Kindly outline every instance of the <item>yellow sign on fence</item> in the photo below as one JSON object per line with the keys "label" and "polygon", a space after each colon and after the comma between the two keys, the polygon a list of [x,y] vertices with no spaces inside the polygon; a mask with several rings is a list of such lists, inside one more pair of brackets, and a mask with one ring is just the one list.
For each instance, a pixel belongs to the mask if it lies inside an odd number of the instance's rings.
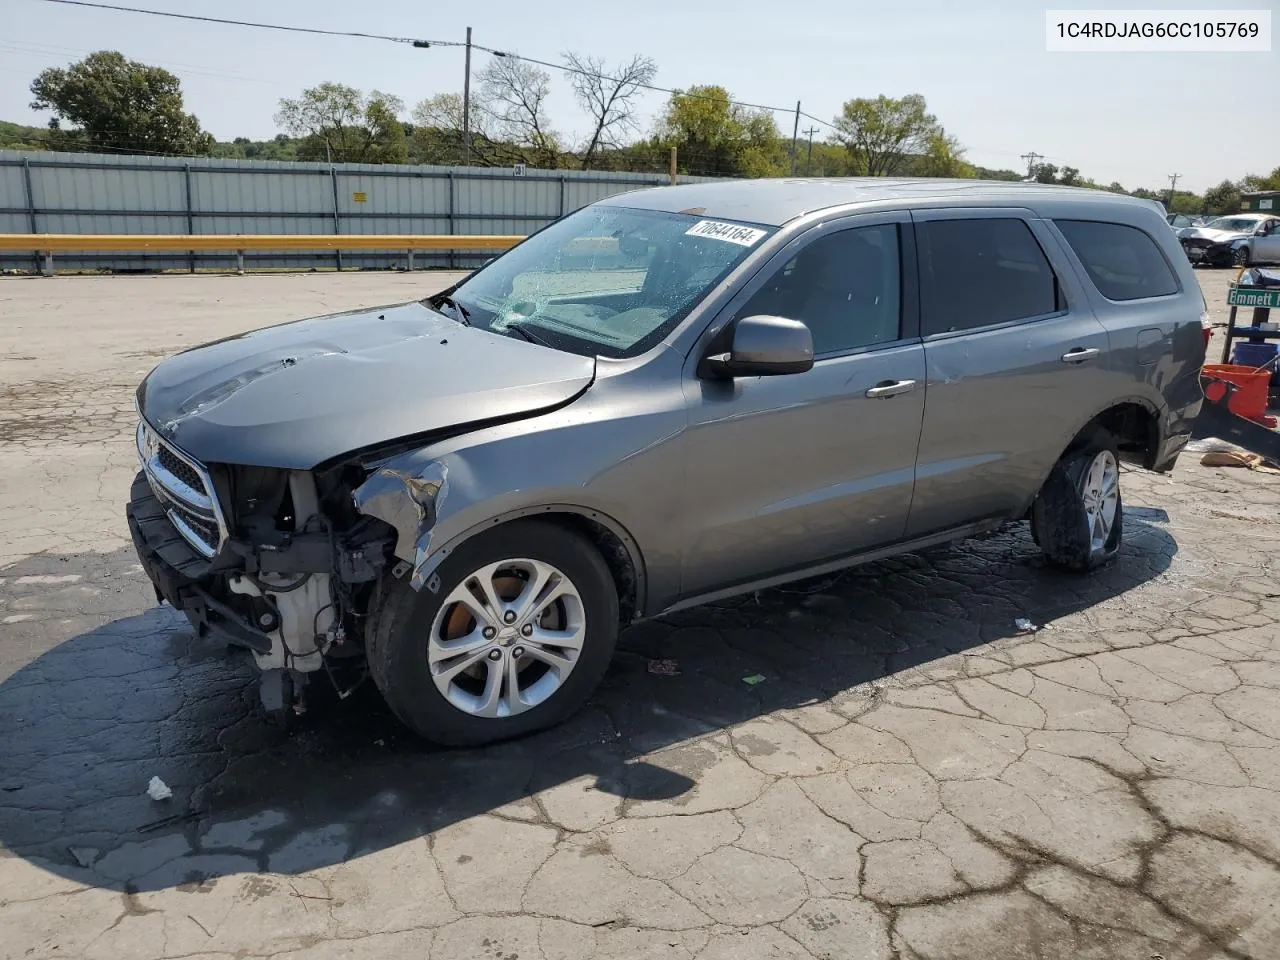
{"label": "yellow sign on fence", "polygon": [[363,191],[352,192],[352,201],[356,203],[365,203],[367,200],[367,193]]}

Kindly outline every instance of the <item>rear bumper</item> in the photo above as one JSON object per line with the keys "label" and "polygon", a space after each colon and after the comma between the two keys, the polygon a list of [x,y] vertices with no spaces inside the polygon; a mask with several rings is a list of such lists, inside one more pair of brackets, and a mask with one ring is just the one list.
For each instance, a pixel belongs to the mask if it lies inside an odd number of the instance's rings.
{"label": "rear bumper", "polygon": [[219,594],[240,606],[248,600],[218,587],[227,574],[215,571],[210,562],[199,556],[177,532],[151,490],[144,473],[139,472],[133,481],[126,516],[139,562],[152,584],[158,601],[165,601],[185,614],[199,636],[215,635],[226,642],[268,655],[272,649],[272,639],[254,626],[248,614],[217,598]]}

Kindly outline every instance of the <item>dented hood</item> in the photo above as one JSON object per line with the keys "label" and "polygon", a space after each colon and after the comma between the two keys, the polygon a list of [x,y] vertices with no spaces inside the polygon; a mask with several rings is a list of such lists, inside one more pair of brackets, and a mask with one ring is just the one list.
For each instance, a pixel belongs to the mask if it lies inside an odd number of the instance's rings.
{"label": "dented hood", "polygon": [[1178,231],[1179,239],[1203,239],[1215,244],[1224,243],[1249,237],[1249,233],[1216,229],[1209,229],[1202,227],[1192,227]]}
{"label": "dented hood", "polygon": [[144,417],[177,446],[200,461],[305,469],[353,450],[450,427],[530,415],[569,402],[592,383],[596,361],[461,324],[417,302],[287,323],[193,348],[161,362],[139,386],[137,400]]}

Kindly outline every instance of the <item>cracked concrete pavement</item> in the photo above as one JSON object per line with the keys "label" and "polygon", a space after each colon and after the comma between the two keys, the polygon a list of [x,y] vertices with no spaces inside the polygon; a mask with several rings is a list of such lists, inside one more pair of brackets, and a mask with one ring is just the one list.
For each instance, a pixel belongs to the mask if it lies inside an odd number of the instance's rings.
{"label": "cracked concrete pavement", "polygon": [[[523,741],[477,751],[437,751],[406,736],[367,686],[345,701],[321,694],[293,733],[276,732],[259,712],[250,669],[218,646],[195,640],[172,609],[156,607],[130,551],[122,510],[133,468],[131,388],[155,360],[187,345],[307,314],[406,299],[444,282],[438,273],[0,280],[0,804],[0,958],[321,958],[358,956],[502,960],[597,958],[1000,960],[1023,958],[1211,960],[1280,958],[1280,584],[1273,565],[1280,542],[1280,484],[1274,476],[1200,466],[1190,454],[1170,477],[1125,473],[1126,544],[1114,565],[1086,579],[1048,570],[1022,528],[641,624],[624,634],[616,662],[590,707],[562,727]],[[1226,272],[1203,272],[1211,306],[1220,311]],[[174,799],[155,803],[144,792],[154,774],[173,787]],[[678,676],[649,673],[652,659],[675,659]]]}

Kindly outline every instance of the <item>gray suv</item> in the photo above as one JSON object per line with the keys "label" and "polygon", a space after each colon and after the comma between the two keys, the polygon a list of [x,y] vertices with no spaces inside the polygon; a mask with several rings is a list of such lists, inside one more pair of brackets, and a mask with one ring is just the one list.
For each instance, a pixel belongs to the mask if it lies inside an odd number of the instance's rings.
{"label": "gray suv", "polygon": [[1087,572],[1116,555],[1123,533],[1120,462],[1162,472],[1173,467],[1202,403],[1203,300],[1190,266],[1155,204],[1105,193],[1029,184],[874,179],[729,182],[651,189],[603,200],[557,221],[442,293],[420,301],[284,324],[195,348],[160,363],[137,389],[139,472],[127,512],[140,559],[161,598],[184,612],[196,628],[250,649],[262,670],[264,703],[287,709],[319,670],[342,688],[370,674],[399,718],[420,735],[445,744],[474,745],[525,734],[558,722],[583,705],[607,668],[620,627],[676,609],[1026,521],[1050,563]]}

